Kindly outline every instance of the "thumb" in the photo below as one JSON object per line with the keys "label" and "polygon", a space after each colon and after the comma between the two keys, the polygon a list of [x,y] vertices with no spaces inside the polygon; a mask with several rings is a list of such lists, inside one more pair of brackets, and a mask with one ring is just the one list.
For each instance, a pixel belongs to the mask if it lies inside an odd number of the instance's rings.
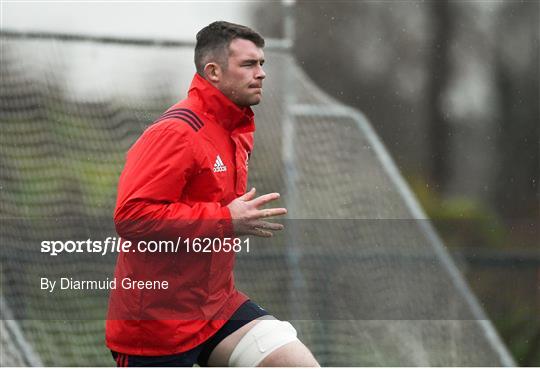
{"label": "thumb", "polygon": [[247,192],[243,195],[238,198],[239,199],[243,201],[248,201],[254,198],[256,191],[257,190],[253,187],[249,192]]}

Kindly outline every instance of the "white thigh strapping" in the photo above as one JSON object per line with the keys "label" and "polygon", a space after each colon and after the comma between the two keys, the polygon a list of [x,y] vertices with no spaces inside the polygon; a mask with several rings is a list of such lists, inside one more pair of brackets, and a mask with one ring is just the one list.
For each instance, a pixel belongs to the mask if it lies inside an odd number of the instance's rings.
{"label": "white thigh strapping", "polygon": [[255,367],[267,356],[274,351],[286,344],[297,340],[297,333],[295,328],[288,322],[273,319],[271,320],[262,320],[251,328],[242,338],[236,346],[229,359],[229,367]]}

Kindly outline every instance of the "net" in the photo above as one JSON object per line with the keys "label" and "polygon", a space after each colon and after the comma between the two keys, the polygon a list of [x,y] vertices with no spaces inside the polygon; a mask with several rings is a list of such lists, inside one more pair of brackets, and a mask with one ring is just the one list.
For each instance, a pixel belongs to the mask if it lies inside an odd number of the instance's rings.
{"label": "net", "polygon": [[[256,144],[250,163],[250,183],[261,193],[278,191],[284,195],[282,204],[288,207],[287,231],[271,240],[252,239],[251,252],[238,254],[235,274],[238,288],[281,319],[291,320],[323,366],[429,365],[434,366],[489,366],[513,363],[433,232],[374,133],[361,115],[340,106],[319,91],[283,51],[266,51],[267,78],[263,103],[255,108],[257,121]],[[69,254],[54,257],[38,252],[43,240],[102,239],[115,235],[111,217],[115,201],[116,185],[127,150],[140,134],[165,109],[184,96],[194,72],[191,49],[25,39],[2,38],[1,59],[1,158],[1,291],[28,346],[36,352],[45,366],[113,365],[112,359],[104,344],[104,321],[107,305],[107,291],[52,293],[40,288],[41,278],[75,277],[88,280],[112,277],[116,255]],[[21,354],[2,333],[2,365],[19,362]]]}

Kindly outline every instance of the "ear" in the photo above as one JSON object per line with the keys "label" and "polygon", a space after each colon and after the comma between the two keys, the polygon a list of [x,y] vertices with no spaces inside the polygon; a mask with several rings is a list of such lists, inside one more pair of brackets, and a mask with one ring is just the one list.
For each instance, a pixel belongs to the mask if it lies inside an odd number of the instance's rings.
{"label": "ear", "polygon": [[221,68],[217,63],[211,62],[212,63],[207,63],[204,68],[204,74],[207,80],[214,83],[218,83],[219,82],[221,78],[222,72]]}

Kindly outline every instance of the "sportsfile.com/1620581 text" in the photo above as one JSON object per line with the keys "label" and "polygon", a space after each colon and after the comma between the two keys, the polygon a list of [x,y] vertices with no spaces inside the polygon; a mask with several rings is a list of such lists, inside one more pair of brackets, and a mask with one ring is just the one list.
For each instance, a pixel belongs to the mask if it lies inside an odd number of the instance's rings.
{"label": "sportsfile.com/1620581 text", "polygon": [[217,238],[204,237],[202,238],[186,238],[178,237],[175,241],[169,240],[142,240],[134,242],[116,237],[108,237],[104,240],[68,240],[64,241],[56,240],[45,240],[41,242],[41,253],[45,253],[51,256],[56,256],[63,253],[93,253],[103,255],[110,253],[128,252],[173,253],[183,252],[194,253],[233,252],[237,253],[242,252],[250,252],[250,243],[249,238],[242,239],[233,237]]}

